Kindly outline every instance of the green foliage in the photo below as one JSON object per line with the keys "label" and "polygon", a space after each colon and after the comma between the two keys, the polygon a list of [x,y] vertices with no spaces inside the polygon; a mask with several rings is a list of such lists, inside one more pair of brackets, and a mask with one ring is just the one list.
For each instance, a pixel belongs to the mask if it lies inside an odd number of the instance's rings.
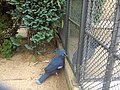
{"label": "green foliage", "polygon": [[45,31],[37,32],[37,35],[36,33],[33,37],[32,35],[31,42],[32,40],[35,44],[39,45],[40,44],[44,44],[45,41],[50,42],[52,40],[53,36],[53,30],[50,30],[46,32]]}
{"label": "green foliage", "polygon": [[[8,15],[8,12],[3,14],[2,15],[2,10],[1,9],[2,5],[0,5],[0,54],[1,54],[6,58],[8,58],[12,56],[14,50],[15,51],[20,45],[20,36],[16,36],[18,28],[19,28],[18,24],[16,22],[18,22],[18,19],[15,19],[15,21],[14,20],[10,14],[10,11]],[[6,6],[6,10],[8,8],[10,8]]]}
{"label": "green foliage", "polygon": [[15,37],[10,37],[10,39],[13,45],[17,47],[21,46],[20,45],[20,41],[21,37],[22,36],[18,35]]}
{"label": "green foliage", "polygon": [[7,28],[6,25],[7,27],[7,22],[5,22],[5,17],[1,15],[0,16],[2,16],[0,19],[0,34],[2,34],[2,32]]}
{"label": "green foliage", "polygon": [[36,46],[31,46],[27,44],[25,44],[25,47],[29,50],[33,51],[34,48],[36,48]]}
{"label": "green foliage", "polygon": [[0,11],[0,44],[4,43],[1,41],[5,41],[3,40],[9,36],[10,35],[6,32],[8,32],[7,29],[11,27],[10,25],[12,21],[6,16],[8,15],[2,15]]}
{"label": "green foliage", "polygon": [[5,39],[3,43],[1,49],[0,47],[0,52],[5,58],[9,58],[13,55],[13,51],[15,51],[20,45],[20,36],[15,36],[17,37],[10,37],[10,39]]}
{"label": "green foliage", "polygon": [[13,13],[13,16],[16,17],[20,17],[25,27],[29,29],[29,31],[33,33],[34,32],[30,38],[32,39],[29,39],[33,42],[32,46],[26,45],[24,46],[30,50],[32,50],[38,47],[35,47],[35,45],[42,45],[46,43],[46,42],[50,43],[52,39],[53,39],[55,34],[54,33],[56,32],[56,28],[59,24],[61,20],[60,20],[64,14],[65,10],[65,4],[66,4],[65,0],[10,0],[10,2],[11,4],[16,5],[16,9]]}
{"label": "green foliage", "polygon": [[6,58],[10,58],[12,55],[12,44],[10,40],[6,39],[5,39],[3,44],[2,47],[1,49],[0,47],[0,53]]}
{"label": "green foliage", "polygon": [[33,55],[31,60],[33,60],[31,61],[35,63],[37,61],[36,56]]}

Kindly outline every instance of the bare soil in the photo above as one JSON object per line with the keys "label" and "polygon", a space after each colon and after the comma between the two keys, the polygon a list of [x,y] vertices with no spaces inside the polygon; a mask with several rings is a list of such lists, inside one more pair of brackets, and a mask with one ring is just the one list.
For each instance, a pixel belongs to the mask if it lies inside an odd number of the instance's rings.
{"label": "bare soil", "polygon": [[35,80],[39,78],[44,72],[44,68],[47,66],[51,59],[55,56],[54,51],[54,47],[52,46],[50,46],[47,53],[45,53],[42,55],[34,55],[34,54],[29,52],[23,47],[19,49],[19,52],[16,52],[14,56],[11,58],[7,60],[7,59],[0,57],[0,82],[1,82],[8,86],[14,90],[68,90],[64,74],[63,70],[60,72],[58,76],[54,75],[49,77],[42,85],[37,85],[35,82]]}

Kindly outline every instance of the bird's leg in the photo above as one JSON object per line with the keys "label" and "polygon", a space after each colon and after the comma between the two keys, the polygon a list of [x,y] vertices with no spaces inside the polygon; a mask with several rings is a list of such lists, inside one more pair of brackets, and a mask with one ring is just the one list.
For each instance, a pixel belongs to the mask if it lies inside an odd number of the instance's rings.
{"label": "bird's leg", "polygon": [[56,74],[57,78],[59,78],[59,76],[58,72],[54,73]]}
{"label": "bird's leg", "polygon": [[55,76],[58,76],[58,72],[54,73],[57,75]]}

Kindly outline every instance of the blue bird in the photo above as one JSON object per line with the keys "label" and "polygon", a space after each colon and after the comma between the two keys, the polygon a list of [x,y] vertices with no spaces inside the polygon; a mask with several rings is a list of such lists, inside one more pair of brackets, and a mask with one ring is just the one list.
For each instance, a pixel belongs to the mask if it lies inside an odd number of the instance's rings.
{"label": "blue bird", "polygon": [[37,84],[39,85],[43,83],[49,76],[56,73],[64,67],[64,66],[65,52],[62,50],[58,49],[55,51],[58,56],[57,56],[51,60],[51,61],[48,65],[44,70],[45,70],[45,73],[37,80],[36,81]]}
{"label": "blue bird", "polygon": [[11,90],[10,87],[7,86],[1,83],[0,84],[0,90]]}

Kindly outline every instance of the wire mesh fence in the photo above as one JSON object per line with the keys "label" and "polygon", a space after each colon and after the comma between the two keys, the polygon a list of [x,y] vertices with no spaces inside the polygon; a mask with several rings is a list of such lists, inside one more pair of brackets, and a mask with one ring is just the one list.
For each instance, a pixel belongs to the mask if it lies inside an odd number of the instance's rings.
{"label": "wire mesh fence", "polygon": [[77,50],[78,46],[79,33],[80,29],[81,14],[82,0],[67,0],[67,8],[66,12],[67,12],[66,18],[63,31],[62,30],[60,34],[62,39],[62,40],[64,44],[65,47],[66,45],[67,52],[71,63],[73,63],[72,60],[74,52]]}
{"label": "wire mesh fence", "polygon": [[[84,39],[87,43],[84,42],[84,51],[82,59],[83,62],[82,63],[79,73],[82,73],[79,82],[83,90],[115,90],[119,90],[120,86],[119,85],[120,82],[118,78],[119,78],[119,73],[117,72],[115,76],[115,74],[111,74],[119,70],[118,62],[115,58],[116,55],[117,57],[116,48],[117,50],[119,46],[116,47],[116,43],[120,42],[119,41],[117,33],[118,34],[120,30],[118,27],[119,27],[119,17],[120,13],[119,8],[119,1],[117,0],[89,0],[88,3],[88,8],[86,25]],[[116,67],[115,69],[114,65],[117,65]],[[117,68],[118,70],[116,70]]]}
{"label": "wire mesh fence", "polygon": [[67,0],[68,5],[67,10],[69,10],[67,14],[68,15],[67,20],[68,20],[67,24],[68,26],[66,34],[68,36],[66,40],[68,56],[73,67],[74,72],[76,76],[76,78],[82,90],[120,90],[120,1],[118,0],[71,0]]}
{"label": "wire mesh fence", "polygon": [[69,30],[68,35],[69,33],[68,40],[68,46],[67,44],[68,55],[71,63],[73,63],[72,59],[73,57],[74,52],[77,50],[78,46],[79,32],[80,28],[79,30],[80,26],[79,23],[80,25],[81,15],[81,9],[82,1],[78,0],[70,0],[70,4],[69,17]]}

